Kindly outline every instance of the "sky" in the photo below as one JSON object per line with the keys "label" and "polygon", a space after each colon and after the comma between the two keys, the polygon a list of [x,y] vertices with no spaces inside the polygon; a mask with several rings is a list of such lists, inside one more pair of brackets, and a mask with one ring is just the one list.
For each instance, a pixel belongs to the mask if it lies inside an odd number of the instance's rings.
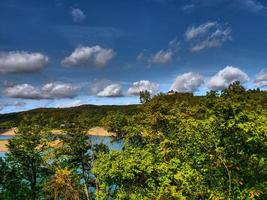
{"label": "sky", "polygon": [[179,92],[192,92],[196,95],[203,95],[210,90],[222,90],[235,81],[240,81],[247,89],[258,88],[267,89],[267,1],[261,0],[89,0],[2,0],[0,6],[0,113],[16,112],[41,107],[68,107],[89,104],[101,105],[106,104],[131,104],[140,102],[138,95],[140,91],[148,90],[152,95],[173,90]]}

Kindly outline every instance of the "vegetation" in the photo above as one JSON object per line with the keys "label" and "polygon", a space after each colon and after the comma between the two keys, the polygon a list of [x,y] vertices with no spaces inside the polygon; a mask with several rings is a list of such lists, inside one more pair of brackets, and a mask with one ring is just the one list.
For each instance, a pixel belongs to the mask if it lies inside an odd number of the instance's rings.
{"label": "vegetation", "polygon": [[76,118],[78,117],[84,121],[80,121],[81,125],[90,128],[94,126],[98,126],[101,119],[109,112],[116,111],[120,111],[126,115],[131,114],[137,110],[139,105],[134,105],[118,106],[114,105],[110,106],[106,105],[101,106],[91,105],[82,105],[82,106],[66,108],[40,108],[28,111],[16,113],[0,114],[0,128],[7,128],[16,127],[20,124],[23,119],[41,115],[45,118],[50,119],[50,124],[48,125],[54,128],[60,128],[66,124],[73,123]]}
{"label": "vegetation", "polygon": [[182,199],[267,199],[267,92],[256,90],[246,91],[237,81],[220,93],[213,91],[208,92],[206,96],[198,97],[188,93],[177,93],[169,95],[160,94],[138,106],[108,111],[97,124],[105,126],[109,129],[118,133],[118,140],[124,140],[124,147],[121,151],[109,150],[104,144],[94,145],[83,131],[87,129],[86,121],[92,120],[84,115],[74,115],[70,122],[65,122],[64,133],[60,135],[50,135],[51,124],[55,123],[53,119],[44,115],[40,117],[34,116],[26,121],[21,121],[17,134],[9,143],[9,153],[5,159],[0,160],[0,199],[122,199],[157,199],[161,200]]}

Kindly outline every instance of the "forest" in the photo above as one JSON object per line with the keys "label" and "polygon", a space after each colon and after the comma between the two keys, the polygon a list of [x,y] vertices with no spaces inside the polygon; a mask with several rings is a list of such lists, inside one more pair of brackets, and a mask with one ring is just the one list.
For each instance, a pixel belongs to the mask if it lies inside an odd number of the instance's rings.
{"label": "forest", "polygon": [[[191,199],[195,200],[210,199],[214,200],[235,199],[267,199],[267,92],[259,90],[247,90],[238,82],[234,82],[221,92],[210,91],[204,96],[195,96],[191,93],[174,93],[168,94],[160,93],[153,97],[146,91],[140,93],[140,100],[141,104],[125,106],[81,106],[76,108],[54,109],[40,109],[19,113],[0,115],[0,127],[17,127],[16,136],[9,140],[7,156],[0,158],[0,199],[9,200],[45,199],[50,200],[73,200],[84,199],[108,200],[112,199],[127,200],[162,200]],[[104,144],[93,144],[86,132],[89,127],[102,126],[117,134],[113,141],[123,141],[123,146],[121,150],[110,149]],[[52,134],[52,128],[63,128],[63,133],[58,135]]]}

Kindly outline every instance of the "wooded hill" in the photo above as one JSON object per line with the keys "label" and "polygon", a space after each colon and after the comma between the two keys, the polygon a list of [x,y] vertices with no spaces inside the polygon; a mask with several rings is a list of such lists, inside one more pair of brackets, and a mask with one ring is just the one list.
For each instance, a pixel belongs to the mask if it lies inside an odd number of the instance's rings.
{"label": "wooded hill", "polygon": [[81,106],[66,108],[40,108],[22,112],[3,114],[0,115],[0,128],[9,128],[18,126],[22,119],[29,117],[33,117],[38,115],[42,115],[46,118],[51,119],[53,128],[60,128],[64,124],[73,122],[73,119],[82,118],[87,125],[90,129],[90,127],[99,125],[99,121],[109,112],[116,111],[122,112],[126,114],[130,114],[134,112],[138,109],[138,105],[121,105],[123,106],[115,105],[104,105],[100,106],[94,105],[81,105]]}

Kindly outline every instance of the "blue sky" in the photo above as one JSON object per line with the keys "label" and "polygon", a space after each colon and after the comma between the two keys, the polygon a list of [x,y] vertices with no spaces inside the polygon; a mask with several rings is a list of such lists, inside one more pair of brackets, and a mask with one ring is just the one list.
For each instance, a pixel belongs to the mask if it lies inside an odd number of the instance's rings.
{"label": "blue sky", "polygon": [[64,0],[5,0],[0,3],[0,113],[19,111],[40,107],[66,107],[84,104],[125,104],[138,103],[138,93],[143,90],[147,90],[154,94],[171,90],[175,90],[179,92],[193,92],[198,95],[203,95],[208,89],[221,90],[234,81],[239,80],[248,88],[260,87],[266,90],[267,82],[267,2],[263,0],[112,0]]}

